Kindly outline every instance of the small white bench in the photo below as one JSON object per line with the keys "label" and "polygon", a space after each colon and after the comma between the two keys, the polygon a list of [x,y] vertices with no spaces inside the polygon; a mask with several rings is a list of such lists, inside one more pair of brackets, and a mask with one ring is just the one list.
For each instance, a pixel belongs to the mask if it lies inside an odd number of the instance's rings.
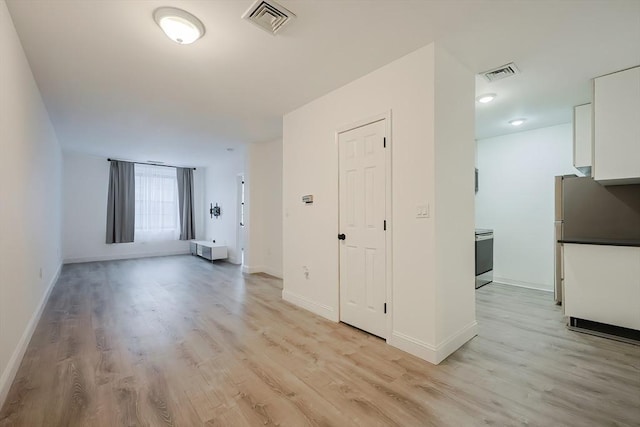
{"label": "small white bench", "polygon": [[192,255],[196,255],[211,261],[219,259],[226,259],[228,256],[227,246],[223,245],[216,244],[209,241],[195,240],[190,240],[190,251]]}

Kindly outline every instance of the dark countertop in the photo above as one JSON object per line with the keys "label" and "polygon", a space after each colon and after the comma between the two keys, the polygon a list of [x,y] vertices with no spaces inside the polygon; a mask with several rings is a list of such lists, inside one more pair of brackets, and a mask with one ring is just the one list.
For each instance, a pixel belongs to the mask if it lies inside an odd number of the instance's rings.
{"label": "dark countertop", "polygon": [[572,239],[561,239],[557,241],[560,243],[585,244],[598,245],[619,246],[640,247],[640,239],[614,239],[592,238],[574,238]]}

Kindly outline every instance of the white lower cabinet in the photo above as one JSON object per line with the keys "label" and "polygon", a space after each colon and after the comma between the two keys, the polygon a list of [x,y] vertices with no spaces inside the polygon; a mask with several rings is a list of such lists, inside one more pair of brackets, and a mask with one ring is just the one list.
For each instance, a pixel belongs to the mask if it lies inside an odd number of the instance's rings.
{"label": "white lower cabinet", "polygon": [[635,247],[577,244],[564,243],[564,287],[565,297],[563,302],[566,316],[634,329],[640,330],[640,247]]}
{"label": "white lower cabinet", "polygon": [[191,240],[190,243],[190,251],[192,255],[196,255],[211,261],[221,259],[226,259],[228,255],[227,247],[223,245],[218,245],[208,241],[201,241]]}

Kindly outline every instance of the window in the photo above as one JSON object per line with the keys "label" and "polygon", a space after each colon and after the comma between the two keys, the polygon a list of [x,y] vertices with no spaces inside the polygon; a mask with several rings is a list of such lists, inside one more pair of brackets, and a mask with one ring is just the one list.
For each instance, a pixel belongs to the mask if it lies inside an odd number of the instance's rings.
{"label": "window", "polygon": [[180,236],[180,224],[176,168],[169,167],[135,164],[135,234],[134,241],[139,242],[169,240],[178,240]]}

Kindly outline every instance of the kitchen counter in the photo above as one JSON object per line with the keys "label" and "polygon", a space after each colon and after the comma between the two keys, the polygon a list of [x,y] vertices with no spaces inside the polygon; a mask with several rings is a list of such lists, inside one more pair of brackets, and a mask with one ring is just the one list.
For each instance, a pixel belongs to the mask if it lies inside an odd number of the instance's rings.
{"label": "kitchen counter", "polygon": [[596,245],[617,246],[640,247],[640,239],[614,239],[592,238],[576,238],[572,239],[562,239],[558,240],[559,243]]}
{"label": "kitchen counter", "polygon": [[[564,267],[563,272],[564,296],[563,305],[571,326],[590,330],[636,341],[640,340],[640,268],[640,245],[632,246],[630,241],[606,240],[595,244],[590,242],[600,239],[580,239],[582,244],[563,244]],[[596,327],[595,323],[602,324]]]}

